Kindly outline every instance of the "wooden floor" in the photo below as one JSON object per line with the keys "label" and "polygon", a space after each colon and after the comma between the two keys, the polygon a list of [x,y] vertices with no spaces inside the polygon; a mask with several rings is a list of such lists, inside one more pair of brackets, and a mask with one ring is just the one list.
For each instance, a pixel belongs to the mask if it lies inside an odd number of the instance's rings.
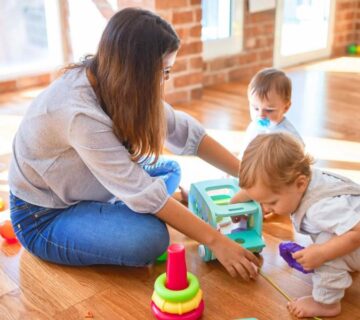
{"label": "wooden floor", "polygon": [[[111,266],[99,266],[80,268],[59,266],[41,261],[27,253],[18,245],[8,245],[0,238],[0,319],[84,319],[89,310],[94,315],[94,319],[153,319],[150,309],[150,301],[154,282],[157,276],[165,270],[165,264],[144,268],[130,268]],[[293,104],[288,116],[303,136],[308,149],[318,160],[317,165],[340,172],[360,182],[360,135],[359,131],[360,85],[360,59],[344,58],[289,70],[293,83]],[[204,263],[197,254],[197,243],[171,229],[171,241],[185,243],[188,270],[198,276],[204,295],[205,305],[204,320],[225,320],[254,317],[260,320],[282,320],[293,319],[286,310],[286,300],[261,277],[255,282],[248,283],[229,277],[218,262]],[[246,83],[229,83],[206,89],[201,100],[175,107],[193,115],[202,122],[210,134],[228,147],[233,152],[239,151],[243,132],[249,121],[246,93]],[[263,272],[271,278],[291,297],[311,294],[311,278],[288,267],[278,253],[278,244],[284,240],[295,241],[303,245],[311,243],[307,237],[295,234],[289,220],[272,216],[264,222],[264,235],[266,247],[261,254],[263,261]],[[6,198],[8,193],[7,180],[7,171],[11,150],[11,139],[29,102],[38,92],[28,91],[18,95],[0,95],[0,195]],[[200,160],[189,157],[174,157],[181,162],[184,173],[183,185],[187,186],[193,181],[222,177],[222,173],[206,165]],[[360,275],[354,275],[354,284],[347,291],[342,303],[343,313],[334,319],[360,319]],[[6,219],[9,213],[6,205],[6,210],[0,214],[0,220]]]}

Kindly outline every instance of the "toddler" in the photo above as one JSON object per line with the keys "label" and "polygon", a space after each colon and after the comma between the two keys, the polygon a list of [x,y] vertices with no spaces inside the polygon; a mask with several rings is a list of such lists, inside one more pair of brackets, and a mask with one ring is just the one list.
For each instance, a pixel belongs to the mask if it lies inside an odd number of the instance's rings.
{"label": "toddler", "polygon": [[302,138],[295,128],[285,116],[291,105],[291,94],[292,88],[291,81],[283,71],[273,68],[266,68],[259,71],[251,80],[248,89],[248,96],[251,120],[252,120],[245,133],[245,141],[241,153],[241,157],[248,144],[259,134],[263,133],[280,132],[288,132],[296,137],[302,142]]}
{"label": "toddler", "polygon": [[350,273],[360,270],[360,186],[347,178],[312,167],[312,158],[304,152],[303,146],[292,136],[286,133],[260,134],[250,143],[244,154],[239,174],[240,186],[248,196],[261,204],[264,212],[272,212],[279,215],[290,215],[295,228],[299,232],[310,235],[314,243],[306,248],[293,254],[293,258],[302,265],[305,270],[314,270],[312,277],[313,283],[312,296],[306,296],[290,302],[287,307],[291,313],[299,318],[306,317],[322,316],[326,317],[335,316],[340,313],[341,309],[340,301],[344,295],[345,289],[351,286],[352,280]]}
{"label": "toddler", "polygon": [[[304,144],[300,135],[292,124],[285,116],[291,105],[291,94],[292,88],[291,81],[283,71],[273,68],[266,68],[259,71],[252,79],[248,87],[248,96],[251,121],[245,133],[244,142],[240,152],[240,158],[242,158],[244,151],[250,142],[259,134],[278,132],[287,132],[291,134]],[[245,193],[240,190],[232,199],[230,203],[245,202],[250,200]]]}

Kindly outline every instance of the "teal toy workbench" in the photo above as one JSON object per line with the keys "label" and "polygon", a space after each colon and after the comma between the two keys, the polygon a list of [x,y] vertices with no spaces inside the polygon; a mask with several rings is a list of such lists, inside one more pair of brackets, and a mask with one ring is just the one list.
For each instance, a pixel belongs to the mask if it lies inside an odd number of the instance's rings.
{"label": "teal toy workbench", "polygon": [[[250,251],[258,253],[264,248],[265,244],[262,237],[262,211],[260,205],[253,201],[234,204],[230,204],[230,200],[239,189],[236,179],[217,179],[197,182],[191,185],[189,196],[189,209],[195,214],[208,223],[220,232]],[[208,247],[201,245],[199,247],[199,255],[207,262],[216,258]]]}

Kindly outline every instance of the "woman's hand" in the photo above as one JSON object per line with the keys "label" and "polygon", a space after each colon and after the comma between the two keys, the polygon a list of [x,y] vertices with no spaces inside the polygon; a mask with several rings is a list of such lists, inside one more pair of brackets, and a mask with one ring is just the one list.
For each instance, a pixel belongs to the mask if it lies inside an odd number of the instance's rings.
{"label": "woman's hand", "polygon": [[304,269],[304,270],[309,271],[319,267],[324,264],[326,260],[323,254],[322,245],[317,244],[313,244],[308,247],[302,250],[300,250],[292,254],[292,256],[297,262],[301,264]]}
{"label": "woman's hand", "polygon": [[210,225],[199,218],[189,211],[188,209],[172,198],[169,198],[161,210],[155,215],[159,218],[171,226],[184,234],[200,243],[204,244],[212,250],[216,257],[220,262],[232,276],[236,276],[238,274],[246,280],[257,278],[257,267],[260,267],[260,261],[249,251],[240,246],[239,244],[220,233]]}
{"label": "woman's hand", "polygon": [[254,254],[240,246],[239,244],[232,240],[224,236],[219,233],[219,236],[209,248],[212,250],[216,257],[229,273],[233,277],[240,275],[244,280],[248,281],[257,277],[258,272],[258,268],[260,268],[260,262]]}

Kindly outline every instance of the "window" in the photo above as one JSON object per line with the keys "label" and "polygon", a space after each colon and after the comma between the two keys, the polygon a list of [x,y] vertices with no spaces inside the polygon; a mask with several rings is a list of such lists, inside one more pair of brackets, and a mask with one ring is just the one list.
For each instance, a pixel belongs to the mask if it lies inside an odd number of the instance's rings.
{"label": "window", "polygon": [[332,26],[334,21],[335,1],[325,0],[302,0],[292,1],[278,0],[277,4],[275,37],[274,52],[274,66],[279,67],[289,66],[309,61],[330,56],[332,45]]}
{"label": "window", "polygon": [[241,52],[242,48],[243,11],[244,4],[244,0],[202,0],[203,19],[202,22],[202,38],[204,45],[204,59],[207,60],[222,56],[234,54]]}
{"label": "window", "polygon": [[[102,14],[93,0],[82,0],[80,1],[69,1],[69,14],[70,35],[73,58],[73,62],[78,62],[85,56],[89,54],[95,54],[102,34],[107,24],[107,19]],[[116,2],[115,0],[107,0],[113,10],[117,12]],[[86,8],[86,14],[84,17],[84,11]]]}
{"label": "window", "polygon": [[0,80],[8,80],[13,79],[19,76],[35,74],[51,71],[62,65],[63,61],[63,55],[61,43],[60,21],[59,10],[57,1],[34,0],[10,0],[1,2],[0,19]]}
{"label": "window", "polygon": [[220,6],[219,1],[202,1],[203,5],[203,10],[204,14],[202,24],[203,24],[202,35],[202,41],[211,40],[222,39],[227,38],[231,36],[231,0],[226,0],[228,1],[224,1],[222,6]]}
{"label": "window", "polygon": [[[280,54],[284,56],[294,55],[294,54],[322,49],[327,46],[327,42],[329,30],[330,8],[330,0],[297,0],[297,2],[284,2],[284,21],[282,25],[282,38]],[[302,36],[306,34],[306,38]]]}

